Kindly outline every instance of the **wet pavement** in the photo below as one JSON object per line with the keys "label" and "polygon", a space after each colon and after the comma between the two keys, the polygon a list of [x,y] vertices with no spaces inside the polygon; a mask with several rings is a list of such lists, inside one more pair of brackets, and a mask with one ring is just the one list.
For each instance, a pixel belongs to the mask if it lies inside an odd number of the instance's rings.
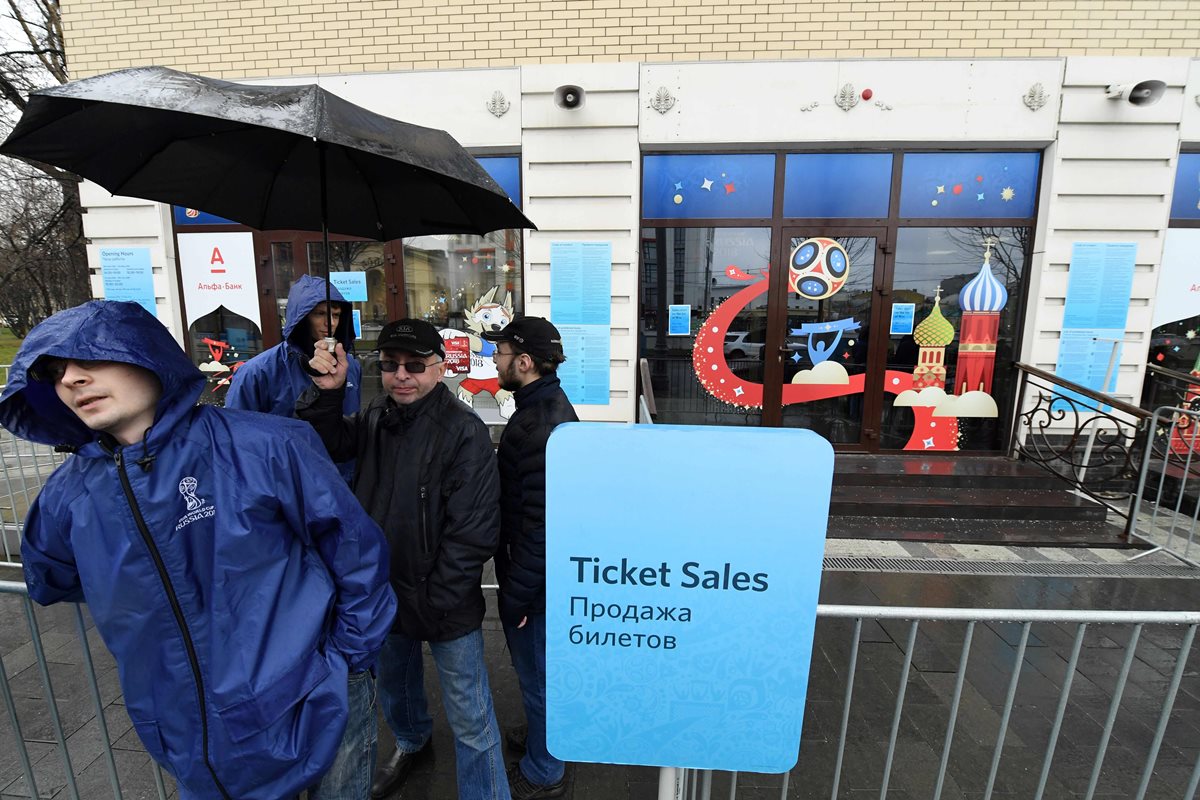
{"label": "wet pavement", "polygon": [[[998,577],[827,571],[822,583],[822,603],[1040,609],[1200,610],[1200,581],[1189,579]],[[932,798],[945,738],[965,624],[931,622],[920,625],[899,728],[888,798]],[[983,797],[1020,631],[1019,624],[976,624],[942,799]],[[910,623],[864,621],[839,798],[878,797]],[[1037,624],[1028,643],[993,798],[1033,798],[1076,633],[1075,625]],[[1084,797],[1132,626],[1091,625],[1086,632],[1044,798]],[[1134,797],[1185,630],[1144,626],[1094,797]],[[854,622],[824,618],[818,624],[799,763],[786,780],[788,798],[830,797]],[[85,800],[112,796],[92,699],[83,672],[72,607],[41,609],[37,615],[81,796]],[[47,704],[20,601],[0,595],[0,646],[42,797],[68,797]],[[1194,655],[1184,676],[1146,797],[1183,797],[1200,749],[1200,659]],[[89,638],[124,797],[155,798],[154,771],[138,742],[121,703],[114,665],[93,630]],[[581,764],[571,766],[568,798],[656,798],[659,774],[656,768]],[[417,769],[395,798],[456,798],[451,735],[438,706],[436,673],[427,657],[427,680],[435,716],[434,759]],[[485,621],[485,643],[497,711],[502,728],[522,723],[520,695],[493,607]],[[8,720],[0,726],[0,798],[27,797]],[[737,798],[781,797],[784,776],[738,774]],[[729,797],[731,775],[722,772],[713,776],[714,797]],[[381,727],[380,757],[392,751],[391,735]]]}

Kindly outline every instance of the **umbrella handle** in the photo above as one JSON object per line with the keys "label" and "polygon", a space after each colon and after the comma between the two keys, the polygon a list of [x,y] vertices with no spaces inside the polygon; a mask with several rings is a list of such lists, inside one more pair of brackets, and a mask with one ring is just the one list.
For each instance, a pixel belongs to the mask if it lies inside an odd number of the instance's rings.
{"label": "umbrella handle", "polygon": [[334,354],[337,341],[336,337],[326,337],[323,339],[323,343],[328,351]]}

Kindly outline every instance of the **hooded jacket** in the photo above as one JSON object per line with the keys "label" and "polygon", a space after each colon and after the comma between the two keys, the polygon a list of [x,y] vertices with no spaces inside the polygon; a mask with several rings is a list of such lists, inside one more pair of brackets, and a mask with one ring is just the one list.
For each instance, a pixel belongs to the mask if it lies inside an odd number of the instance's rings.
{"label": "hooded jacket", "polygon": [[[19,436],[42,443],[69,446],[77,450],[48,480],[29,511],[22,543],[23,566],[30,596],[39,603],[86,600],[97,628],[116,661],[127,710],[146,751],[178,779],[181,797],[271,800],[293,796],[320,777],[336,754],[347,719],[347,673],[370,668],[390,626],[396,603],[387,581],[388,552],[385,540],[337,474],[309,425],[296,420],[195,405],[205,380],[164,327],[136,303],[95,301],[54,315],[31,331],[18,353],[0,401],[0,424]],[[59,399],[52,384],[30,380],[28,369],[41,356],[121,362],[152,370],[163,388],[153,423],[142,442],[122,448],[110,435],[93,433]]]}
{"label": "hooded jacket", "polygon": [[560,423],[579,421],[576,413],[560,384],[559,377],[551,375],[541,378],[517,390],[514,396],[517,409],[506,425],[498,449],[498,463],[501,481],[501,544],[495,558],[499,588],[499,609],[501,618],[508,624],[517,625],[524,616],[545,612],[546,445],[550,435]]}
{"label": "hooded jacket", "polygon": [[494,453],[486,425],[441,382],[426,396],[409,405],[398,405],[385,394],[373,399],[361,413],[343,418],[339,390],[318,390],[314,385],[297,403],[298,416],[312,423],[334,459],[357,458],[354,491],[365,510],[384,528],[391,551],[390,577],[400,605],[394,628],[412,640],[451,641],[479,628],[486,609],[480,582],[484,565],[495,553],[499,535],[499,483]]}
{"label": "hooded jacket", "polygon": [[[224,403],[226,408],[256,411],[287,417],[294,416],[295,401],[313,382],[305,368],[313,353],[314,343],[305,317],[318,305],[326,300],[326,284],[323,279],[305,274],[290,288],[281,343],[264,351],[243,364],[234,372]],[[344,397],[343,414],[352,414],[360,409],[361,366],[351,353],[354,343],[352,308],[337,288],[329,286],[331,302],[341,307],[342,312],[334,337],[344,346],[348,360],[347,388]],[[347,483],[353,475],[353,462],[337,464]]]}

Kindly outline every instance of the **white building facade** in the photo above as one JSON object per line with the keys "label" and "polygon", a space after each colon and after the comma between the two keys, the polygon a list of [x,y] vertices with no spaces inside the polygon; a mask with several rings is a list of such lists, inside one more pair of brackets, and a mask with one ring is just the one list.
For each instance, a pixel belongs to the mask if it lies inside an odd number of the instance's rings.
{"label": "white building facade", "polygon": [[[314,83],[376,112],[448,131],[483,162],[514,171],[505,185],[538,230],[378,244],[341,240],[332,269],[365,273],[366,299],[356,301],[364,351],[385,318],[417,315],[465,334],[485,304],[574,324],[554,302],[556,280],[571,280],[571,247],[603,245],[605,262],[607,295],[606,346],[569,347],[581,372],[567,380],[582,419],[632,422],[643,386],[638,361],[645,358],[662,422],[814,427],[846,450],[1002,449],[1017,392],[1013,362],[1080,377],[1113,347],[1094,334],[1081,350],[1070,303],[1125,309],[1112,396],[1137,405],[1149,359],[1187,370],[1197,354],[1190,335],[1200,323],[1200,286],[1181,301],[1179,267],[1172,268],[1170,321],[1162,319],[1164,244],[1179,230],[1173,260],[1190,260],[1200,285],[1200,254],[1187,240],[1200,217],[1200,175],[1189,153],[1200,152],[1200,59],[1070,56],[1060,58],[534,64],[501,68],[256,78],[254,83]],[[290,280],[310,270],[322,274],[315,233],[254,232],[188,211],[116,196],[87,184],[83,196],[94,295],[106,296],[105,250],[146,247],[152,267],[155,312],[212,374],[214,399],[229,366],[278,340],[279,314]],[[195,305],[180,253],[211,234],[236,234],[261,309],[245,332]],[[1108,97],[1107,86],[1160,80],[1158,101],[1142,105]],[[502,396],[473,395],[485,420],[503,423]],[[1155,349],[1157,330],[1169,322],[1180,327],[1181,343]],[[1083,281],[1084,270],[1110,269],[1102,278],[1128,297]],[[581,87],[583,104],[571,109],[558,88]],[[488,377],[465,367],[457,379]]]}

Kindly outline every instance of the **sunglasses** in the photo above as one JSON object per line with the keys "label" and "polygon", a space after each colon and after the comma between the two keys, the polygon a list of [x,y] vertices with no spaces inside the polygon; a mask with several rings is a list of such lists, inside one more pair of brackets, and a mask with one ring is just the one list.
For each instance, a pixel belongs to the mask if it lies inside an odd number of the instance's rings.
{"label": "sunglasses", "polygon": [[411,361],[403,363],[388,359],[382,359],[378,362],[381,372],[392,373],[401,368],[411,374],[420,374],[425,372],[427,368],[443,362],[441,360],[428,364],[422,361]]}
{"label": "sunglasses", "polygon": [[87,370],[100,366],[108,362],[97,360],[67,359],[52,357],[44,357],[37,360],[29,369],[27,373],[32,380],[43,383],[56,383],[62,380],[67,368],[68,364],[72,362],[82,369]]}

